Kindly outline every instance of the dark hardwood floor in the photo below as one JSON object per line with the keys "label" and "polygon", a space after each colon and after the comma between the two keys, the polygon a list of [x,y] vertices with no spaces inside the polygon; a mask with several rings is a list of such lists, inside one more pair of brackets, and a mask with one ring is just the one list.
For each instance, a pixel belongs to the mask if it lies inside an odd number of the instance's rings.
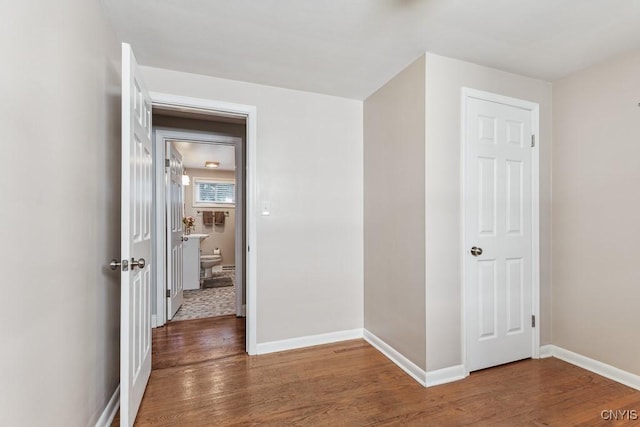
{"label": "dark hardwood floor", "polygon": [[477,372],[465,380],[425,389],[364,341],[358,340],[260,356],[247,356],[244,352],[244,320],[232,317],[175,322],[153,332],[153,371],[136,420],[136,426],[308,425],[313,426],[383,426],[387,425],[444,426],[472,425],[495,426],[590,426],[603,425],[640,426],[640,420],[609,421],[601,418],[603,410],[633,410],[640,414],[640,392],[556,359],[527,360]]}
{"label": "dark hardwood floor", "polygon": [[209,318],[171,322],[164,327],[152,329],[152,371],[156,370],[223,358],[228,356],[245,354],[245,318],[238,318],[234,315]]}

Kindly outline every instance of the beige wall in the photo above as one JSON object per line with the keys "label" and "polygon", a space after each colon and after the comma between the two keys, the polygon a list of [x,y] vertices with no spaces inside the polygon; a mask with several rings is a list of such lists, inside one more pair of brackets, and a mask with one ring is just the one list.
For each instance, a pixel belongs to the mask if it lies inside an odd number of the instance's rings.
{"label": "beige wall", "polygon": [[362,327],[363,317],[363,233],[362,102],[336,97],[148,67],[142,67],[148,88],[153,91],[257,106],[257,201],[271,201],[271,215],[257,217],[257,339],[259,343]]}
{"label": "beige wall", "polygon": [[[203,169],[187,169],[187,174],[191,180],[191,185],[184,187],[185,215],[196,218],[195,232],[209,234],[209,236],[201,242],[201,254],[213,254],[214,248],[219,248],[223,257],[221,265],[235,265],[235,207],[206,208],[193,206],[193,182],[194,178],[221,178],[227,180],[235,180],[235,171],[215,171]],[[202,219],[203,217],[202,211],[220,211],[229,212],[224,225],[205,226]]]}
{"label": "beige wall", "polygon": [[39,426],[48,425],[81,426],[94,425],[119,383],[119,319],[120,275],[105,267],[109,260],[120,255],[120,48],[97,1],[62,0],[57,2],[15,2],[2,7],[2,23],[0,27],[0,49],[4,66],[0,68],[0,120],[3,166],[0,170],[2,244],[0,250],[3,268],[0,286],[4,301],[0,314],[0,335],[3,341],[0,356],[0,382],[3,388],[0,404],[0,426]]}
{"label": "beige wall", "polygon": [[364,101],[364,267],[365,288],[364,297],[365,314],[364,327],[380,338],[421,368],[425,369],[425,250],[424,246],[425,206],[424,175],[425,171],[425,61],[424,55]]}
{"label": "beige wall", "polygon": [[545,82],[469,63],[432,54],[426,54],[426,305],[427,371],[462,364],[461,283],[461,220],[460,191],[461,187],[460,153],[461,87],[467,87],[540,103],[540,221],[541,241],[540,253],[541,275],[541,318],[539,322],[542,344],[550,343],[551,335],[551,171],[551,85]]}
{"label": "beige wall", "polygon": [[[551,203],[551,87],[549,83],[427,53],[364,102],[365,170],[365,195],[364,204],[365,226],[365,327],[423,369],[430,371],[462,364],[462,319],[460,195],[461,183],[460,146],[461,87],[468,87],[540,103],[540,136],[541,318],[539,323],[542,345],[551,341]],[[380,192],[387,194],[387,201],[377,197]]]}
{"label": "beige wall", "polygon": [[640,50],[588,69],[554,83],[553,218],[553,344],[630,372],[640,376],[640,271],[638,258],[640,237],[640,203],[638,187],[640,180],[640,91]]}

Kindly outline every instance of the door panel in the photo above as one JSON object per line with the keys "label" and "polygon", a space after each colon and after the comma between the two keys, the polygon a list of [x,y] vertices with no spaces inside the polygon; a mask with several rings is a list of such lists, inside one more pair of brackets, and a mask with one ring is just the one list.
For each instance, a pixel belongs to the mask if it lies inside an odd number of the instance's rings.
{"label": "door panel", "polygon": [[183,170],[182,157],[171,142],[167,141],[166,153],[169,159],[169,165],[167,169],[167,192],[166,196],[167,216],[167,268],[167,289],[169,293],[167,300],[167,317],[169,321],[173,318],[183,302],[183,236],[184,232],[182,219],[184,211],[182,178]]}
{"label": "door panel", "polygon": [[123,43],[122,56],[122,176],[121,252],[123,261],[121,280],[121,387],[120,426],[132,426],[151,371],[151,262],[152,151],[151,146],[151,101],[140,78],[135,59],[129,45]]}
{"label": "door panel", "polygon": [[478,231],[481,235],[490,236],[494,236],[496,228],[496,169],[496,158],[491,158],[481,157],[477,159],[478,165],[478,210],[477,214],[478,220]]}
{"label": "door panel", "polygon": [[506,231],[508,235],[517,236],[521,236],[523,232],[522,228],[523,218],[523,196],[524,188],[523,163],[520,161],[506,160],[506,176],[507,180],[506,185],[506,218],[507,220]]}
{"label": "door panel", "polygon": [[506,277],[506,299],[507,327],[506,334],[522,333],[524,324],[524,291],[525,285],[523,273],[523,261],[521,257],[517,259],[506,259],[506,268],[507,272]]}
{"label": "door panel", "polygon": [[[532,329],[530,320],[532,312],[532,213],[532,149],[527,142],[532,134],[533,118],[532,111],[506,104],[469,97],[466,99],[465,182],[464,219],[465,225],[465,294],[467,318],[467,363],[470,371],[476,370],[532,356]],[[475,256],[469,251],[473,247],[482,248],[482,253]]]}
{"label": "door panel", "polygon": [[477,284],[478,294],[478,321],[479,327],[478,340],[484,340],[497,337],[497,289],[496,260],[484,260],[478,262],[478,280]]}

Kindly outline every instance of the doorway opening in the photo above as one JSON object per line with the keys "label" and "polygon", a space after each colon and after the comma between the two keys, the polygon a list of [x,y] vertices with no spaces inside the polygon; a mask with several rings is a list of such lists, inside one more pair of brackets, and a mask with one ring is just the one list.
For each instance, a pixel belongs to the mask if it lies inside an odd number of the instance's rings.
{"label": "doorway opening", "polygon": [[[183,173],[180,177],[182,185],[183,201],[183,217],[178,218],[183,230],[180,236],[182,243],[182,276],[177,282],[182,282],[184,297],[180,307],[175,306],[167,308],[167,320],[183,320],[230,315],[244,317],[243,300],[245,286],[243,270],[244,260],[243,253],[236,259],[236,246],[244,246],[243,185],[244,180],[241,154],[237,159],[236,152],[242,152],[243,137],[232,137],[234,142],[217,142],[209,143],[190,140],[170,140],[166,142],[182,156]],[[210,134],[216,140],[221,139],[219,134]]]}
{"label": "doorway opening", "polygon": [[151,297],[152,305],[152,327],[160,327],[170,321],[200,319],[219,316],[246,317],[245,350],[252,355],[255,342],[254,288],[255,282],[255,264],[249,256],[250,241],[255,235],[254,219],[251,215],[255,158],[249,146],[255,138],[255,108],[153,93],[154,200],[153,257],[155,261],[154,284]]}

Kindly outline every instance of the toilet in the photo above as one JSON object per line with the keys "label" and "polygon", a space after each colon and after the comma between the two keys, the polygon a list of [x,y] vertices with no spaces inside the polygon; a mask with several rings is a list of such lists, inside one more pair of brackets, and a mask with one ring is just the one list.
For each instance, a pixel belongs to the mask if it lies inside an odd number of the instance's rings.
{"label": "toilet", "polygon": [[222,259],[222,254],[216,254],[212,255],[200,255],[201,278],[207,278],[212,277],[213,273],[212,272],[212,268],[217,265],[221,263]]}

